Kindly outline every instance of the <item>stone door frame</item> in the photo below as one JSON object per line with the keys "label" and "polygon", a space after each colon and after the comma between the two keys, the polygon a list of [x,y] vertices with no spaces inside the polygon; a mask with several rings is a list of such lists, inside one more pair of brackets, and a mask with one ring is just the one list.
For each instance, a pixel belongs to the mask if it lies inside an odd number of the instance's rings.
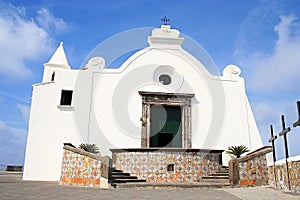
{"label": "stone door frame", "polygon": [[192,120],[191,111],[191,100],[194,96],[194,94],[180,93],[171,93],[155,92],[151,92],[139,91],[139,93],[142,98],[142,115],[141,120],[142,124],[141,135],[141,148],[150,148],[150,125],[151,121],[150,116],[150,109],[151,105],[177,106],[181,106],[181,112],[182,144],[182,148],[192,148],[192,133],[191,118]]}

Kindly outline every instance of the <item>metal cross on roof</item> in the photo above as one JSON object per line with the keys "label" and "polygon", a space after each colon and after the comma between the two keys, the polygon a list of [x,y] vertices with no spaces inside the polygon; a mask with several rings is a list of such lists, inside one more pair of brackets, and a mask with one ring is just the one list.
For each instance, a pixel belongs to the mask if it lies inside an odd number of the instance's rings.
{"label": "metal cross on roof", "polygon": [[276,134],[274,137],[273,132],[273,127],[274,126],[270,125],[271,137],[268,141],[272,143],[273,160],[273,164],[274,178],[276,189],[277,187],[277,182],[276,167],[275,163],[276,159],[275,146],[275,141],[277,138]]}
{"label": "metal cross on roof", "polygon": [[161,19],[161,22],[162,20],[164,25],[168,25],[168,21],[170,21],[170,19],[168,19],[165,15],[164,18]]}
{"label": "metal cross on roof", "polygon": [[286,128],[285,125],[284,115],[281,115],[282,126],[282,130],[279,134],[279,136],[284,136],[284,140],[285,154],[286,165],[287,175],[288,189],[291,190],[290,180],[289,176],[289,172],[288,161],[287,160],[289,156],[288,149],[287,137],[287,133],[291,131],[291,128],[290,127]]}
{"label": "metal cross on roof", "polygon": [[275,148],[275,143],[274,145],[276,138],[277,140],[277,136],[275,135],[274,137],[273,132],[273,127],[274,126],[270,125],[271,137],[268,141],[271,143],[272,143],[273,153],[273,157],[274,163],[276,161]]}
{"label": "metal cross on roof", "polygon": [[293,127],[295,127],[300,126],[300,101],[297,101],[298,115],[298,119],[294,124],[293,122]]}
{"label": "metal cross on roof", "polygon": [[286,158],[290,157],[289,156],[288,150],[287,139],[286,134],[291,131],[291,128],[290,127],[286,128],[285,126],[285,122],[284,115],[281,115],[282,126],[282,130],[279,134],[279,136],[284,136],[284,142],[285,148]]}

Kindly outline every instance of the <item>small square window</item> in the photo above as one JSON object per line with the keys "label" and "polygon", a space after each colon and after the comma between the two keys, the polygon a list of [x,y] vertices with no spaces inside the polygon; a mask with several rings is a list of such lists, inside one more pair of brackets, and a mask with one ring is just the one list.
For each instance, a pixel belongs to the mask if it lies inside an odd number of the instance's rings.
{"label": "small square window", "polygon": [[170,172],[174,172],[174,164],[168,164],[167,167],[167,171]]}
{"label": "small square window", "polygon": [[72,95],[73,91],[71,90],[62,90],[61,95],[60,105],[71,105],[72,101]]}

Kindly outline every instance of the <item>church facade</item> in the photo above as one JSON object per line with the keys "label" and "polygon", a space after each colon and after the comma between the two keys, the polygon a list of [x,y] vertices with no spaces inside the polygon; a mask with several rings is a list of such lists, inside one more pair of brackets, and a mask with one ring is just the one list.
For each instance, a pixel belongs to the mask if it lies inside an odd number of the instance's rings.
{"label": "church facade", "polygon": [[[148,47],[138,51],[132,55],[116,69],[106,69],[105,60],[100,56],[91,58],[83,68],[78,70],[70,69],[62,44],[62,42],[47,64],[44,64],[43,82],[33,85],[33,89],[23,179],[28,180],[42,180],[57,181],[60,177],[64,143],[71,143],[76,146],[82,143],[97,144],[102,155],[110,156],[114,149],[145,149],[166,149],[180,151],[187,149],[226,150],[231,145],[246,145],[251,151],[263,146],[245,90],[244,80],[240,75],[241,71],[236,65],[229,65],[224,68],[222,75],[212,75],[203,63],[183,48],[184,38],[180,37],[180,32],[167,25],[152,30],[152,35],[148,37]],[[223,165],[227,165],[230,157],[223,152]]]}

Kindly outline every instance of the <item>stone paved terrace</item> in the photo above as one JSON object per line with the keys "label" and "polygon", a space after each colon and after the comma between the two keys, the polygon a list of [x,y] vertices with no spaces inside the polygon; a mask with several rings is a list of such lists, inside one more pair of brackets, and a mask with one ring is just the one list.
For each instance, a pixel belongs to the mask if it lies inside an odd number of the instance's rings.
{"label": "stone paved terrace", "polygon": [[219,189],[209,188],[202,189],[196,188],[165,188],[151,189],[147,188],[111,189],[85,188],[81,187],[60,186],[57,182],[46,182],[24,181],[21,180],[22,174],[18,173],[14,173],[0,172],[0,200],[33,199],[73,199],[71,200],[80,199],[116,199],[120,200],[125,199],[163,199],[165,200],[170,199],[174,200],[179,199],[183,200],[187,199],[194,200],[192,199],[209,200],[213,199],[232,200],[237,200],[241,199],[250,200],[256,199],[261,200],[278,200],[292,200],[300,199],[300,195],[291,192],[277,191],[275,189],[262,187],[238,188],[223,188]]}

